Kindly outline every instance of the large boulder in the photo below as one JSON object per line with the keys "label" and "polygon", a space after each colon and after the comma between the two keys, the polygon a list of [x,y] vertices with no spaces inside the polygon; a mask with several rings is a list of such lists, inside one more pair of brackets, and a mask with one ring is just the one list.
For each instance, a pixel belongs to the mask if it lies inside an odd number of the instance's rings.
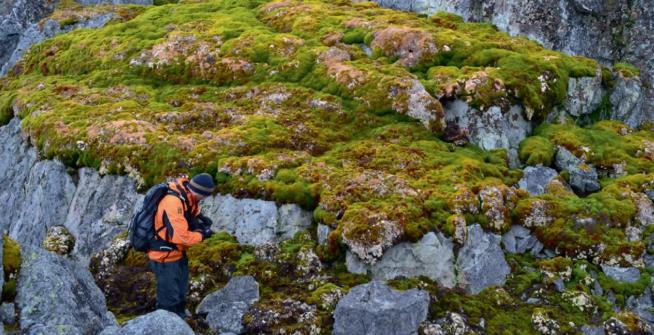
{"label": "large boulder", "polygon": [[468,293],[477,294],[485,288],[497,285],[501,286],[505,283],[507,275],[510,273],[510,268],[504,257],[504,254],[500,246],[501,236],[485,232],[480,225],[476,224],[468,227],[468,238],[459,252],[456,266],[459,271],[460,279],[460,284]]}
{"label": "large boulder", "polygon": [[386,280],[402,277],[408,278],[422,276],[428,277],[436,281],[443,287],[451,288],[455,286],[456,280],[454,269],[454,257],[452,241],[439,233],[429,232],[419,241],[415,243],[401,243],[387,250],[379,261],[372,265],[367,265],[360,261],[358,257],[348,252],[346,258],[346,264],[349,271],[355,273],[370,272],[375,279]]}
{"label": "large boulder", "polygon": [[193,335],[195,334],[188,324],[176,314],[168,311],[159,309],[153,312],[138,317],[125,323],[122,327],[115,326],[107,327],[99,335]]}
{"label": "large boulder", "polygon": [[104,249],[116,235],[126,230],[128,225],[135,210],[141,204],[143,196],[136,192],[136,183],[132,178],[125,176],[116,176],[110,175],[100,176],[95,169],[83,168],[78,171],[79,179],[76,192],[70,206],[64,225],[75,238],[76,242],[73,252],[81,262],[87,265],[90,256]]}
{"label": "large boulder", "polygon": [[220,332],[226,332],[241,333],[243,330],[242,319],[252,304],[259,300],[259,285],[253,277],[249,276],[233,277],[225,287],[205,297],[197,308],[196,313],[200,315],[206,315],[206,320],[209,326],[213,329]]}
{"label": "large boulder", "polygon": [[357,286],[351,289],[349,293],[338,302],[334,315],[334,322],[333,334],[338,335],[404,335],[417,334],[419,325],[426,319],[430,300],[428,292],[413,289],[402,292],[395,291],[380,281],[374,281],[367,284]]}
{"label": "large boulder", "polygon": [[212,227],[215,230],[224,230],[235,236],[240,243],[251,245],[260,245],[270,242],[275,242],[292,238],[295,233],[309,228],[312,221],[312,214],[293,204],[278,206],[274,202],[254,199],[238,199],[230,195],[216,195],[203,200],[202,209],[203,213],[212,219],[214,223]]}
{"label": "large boulder", "polygon": [[552,180],[558,176],[558,173],[553,169],[548,167],[540,166],[533,167],[529,166],[523,170],[524,174],[522,178],[518,181],[518,187],[527,191],[531,196],[540,195],[546,192],[547,187]]}
{"label": "large boulder", "polygon": [[647,288],[643,294],[639,297],[632,296],[627,299],[626,304],[627,308],[635,313],[642,319],[650,323],[654,323],[654,310],[652,309],[653,303],[652,296],[652,292],[651,288]]}
{"label": "large boulder", "polygon": [[592,165],[587,164],[582,160],[578,158],[568,150],[562,147],[558,147],[555,159],[555,166],[560,171],[567,170],[569,174],[569,183],[575,192],[582,194],[588,194],[599,190],[600,186],[597,171]]}
{"label": "large boulder", "polygon": [[464,138],[485,150],[498,149],[503,148],[508,150],[510,164],[515,167],[519,165],[518,152],[519,143],[531,133],[531,122],[525,119],[522,108],[517,105],[512,106],[506,113],[498,106],[492,106],[486,110],[482,111],[473,108],[463,101],[458,99],[445,104],[446,138]]}
{"label": "large boulder", "polygon": [[39,248],[25,247],[22,251],[22,265],[19,276],[16,301],[20,314],[20,326],[23,334],[96,334],[108,326],[116,325],[116,321],[112,314],[107,311],[104,295],[96,285],[88,270],[74,262]]}

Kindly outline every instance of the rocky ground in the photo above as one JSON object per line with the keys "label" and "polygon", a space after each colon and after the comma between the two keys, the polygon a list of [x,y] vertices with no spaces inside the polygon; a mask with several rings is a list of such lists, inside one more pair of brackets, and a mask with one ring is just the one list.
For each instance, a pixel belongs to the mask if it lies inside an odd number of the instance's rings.
{"label": "rocky ground", "polygon": [[[566,55],[523,37],[513,37],[488,24],[464,22],[477,17],[439,13],[414,5],[407,9],[429,12],[432,16],[383,8],[372,2],[349,1],[72,1],[24,3],[18,0],[0,1],[0,40],[9,41],[0,52],[0,130],[0,227],[4,232],[1,318],[7,332],[33,334],[143,334],[154,328],[172,334],[651,334],[654,321],[652,299],[654,260],[654,130],[649,110],[647,68],[613,61],[630,61],[569,50],[557,44],[543,44],[574,54],[586,54],[597,59]],[[213,219],[217,235],[189,250],[191,278],[187,321],[155,308],[154,281],[143,254],[130,249],[125,231],[147,187],[168,177],[205,171],[215,176],[220,191],[203,203],[203,212]]]}

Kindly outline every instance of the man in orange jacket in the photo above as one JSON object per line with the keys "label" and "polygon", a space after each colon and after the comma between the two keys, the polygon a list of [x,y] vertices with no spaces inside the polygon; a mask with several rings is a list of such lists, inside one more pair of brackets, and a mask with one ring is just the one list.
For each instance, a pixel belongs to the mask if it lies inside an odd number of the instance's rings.
{"label": "man in orange jacket", "polygon": [[150,266],[156,277],[157,287],[156,291],[157,299],[157,309],[164,309],[176,313],[182,318],[186,317],[185,307],[189,281],[188,259],[185,251],[192,246],[210,237],[213,233],[210,220],[200,214],[199,202],[212,194],[216,187],[210,174],[202,173],[189,180],[185,178],[178,179],[168,185],[171,190],[159,203],[155,217],[154,227],[156,234],[156,250],[149,250],[147,254],[150,260]]}

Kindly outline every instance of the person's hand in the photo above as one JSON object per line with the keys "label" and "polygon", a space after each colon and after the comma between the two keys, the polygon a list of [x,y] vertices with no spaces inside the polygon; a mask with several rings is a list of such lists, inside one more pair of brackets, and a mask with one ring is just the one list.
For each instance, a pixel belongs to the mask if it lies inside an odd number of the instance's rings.
{"label": "person's hand", "polygon": [[210,228],[206,228],[202,230],[201,229],[202,237],[203,237],[202,240],[205,240],[210,238],[214,233]]}
{"label": "person's hand", "polygon": [[201,213],[198,217],[201,222],[203,227],[205,228],[209,228],[213,225],[213,221],[211,219],[206,216],[202,214]]}

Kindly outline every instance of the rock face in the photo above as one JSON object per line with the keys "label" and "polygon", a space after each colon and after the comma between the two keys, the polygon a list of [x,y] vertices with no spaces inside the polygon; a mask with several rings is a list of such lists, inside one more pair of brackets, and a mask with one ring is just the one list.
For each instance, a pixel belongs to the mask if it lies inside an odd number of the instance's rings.
{"label": "rock face", "polygon": [[249,276],[233,277],[225,287],[218,291],[210,294],[204,298],[197,308],[196,313],[202,315],[206,315],[206,320],[209,326],[216,331],[223,332],[241,333],[243,331],[242,318],[252,304],[259,300],[259,285],[253,277]]}
{"label": "rock face", "polygon": [[525,35],[542,43],[545,47],[559,50],[572,55],[582,55],[597,59],[606,64],[620,62],[629,62],[641,68],[641,80],[645,87],[642,113],[634,111],[635,115],[641,114],[643,119],[654,120],[654,88],[651,84],[654,78],[654,57],[651,52],[654,42],[650,37],[654,32],[654,3],[648,0],[588,1],[579,0],[571,1],[563,0],[526,2],[514,0],[374,0],[383,6],[431,14],[441,11],[455,12],[468,21],[483,21],[493,23],[501,30],[513,35]]}
{"label": "rock face", "polygon": [[367,265],[362,262],[354,255],[348,252],[346,259],[348,271],[355,273],[370,272],[375,279],[388,280],[400,277],[410,277],[425,276],[436,281],[443,287],[451,288],[455,286],[456,279],[454,271],[454,257],[452,241],[441,234],[430,232],[416,243],[401,243],[387,250],[379,261],[372,265]]}
{"label": "rock face", "polygon": [[113,237],[126,229],[135,208],[142,196],[135,192],[135,181],[128,177],[118,176],[108,176],[100,177],[95,170],[83,168],[78,171],[77,186],[60,161],[37,161],[37,153],[21,135],[19,119],[14,118],[10,123],[0,129],[0,182],[4,185],[12,185],[12,187],[0,188],[0,211],[4,214],[0,218],[0,227],[21,244],[35,246],[40,246],[45,239],[48,228],[60,225],[65,227],[72,235],[76,241],[73,253],[83,264],[87,264],[90,255],[97,252],[107,245]]}
{"label": "rock face", "polygon": [[522,178],[518,183],[519,188],[523,189],[529,192],[532,196],[544,194],[549,183],[559,174],[555,170],[548,167],[539,166],[533,167],[529,166],[524,169],[524,174]]}
{"label": "rock face", "polygon": [[124,176],[101,176],[93,169],[83,168],[78,171],[79,179],[75,195],[70,205],[64,225],[77,240],[73,252],[80,260],[87,264],[90,256],[100,251],[105,246],[118,234],[126,230],[137,207],[141,205],[143,196],[136,192],[136,182],[131,178]]}
{"label": "rock face", "polygon": [[569,183],[576,193],[585,194],[597,191],[601,188],[600,187],[598,176],[596,169],[592,166],[584,163],[584,161],[578,158],[565,148],[559,146],[554,163],[559,171],[566,170],[569,172]]}
{"label": "rock face", "polygon": [[367,284],[356,286],[344,297],[339,301],[334,314],[335,320],[333,334],[338,335],[357,335],[361,334],[372,335],[403,335],[416,334],[419,326],[426,318],[429,302],[429,296],[427,292],[413,289],[402,292],[395,291],[380,281],[373,281]]}
{"label": "rock face", "polygon": [[3,45],[0,49],[0,76],[4,76],[9,68],[6,64],[11,57],[21,38],[21,35],[31,24],[35,23],[52,12],[58,2],[53,1],[37,0],[4,0],[0,2],[0,45]]}
{"label": "rock face", "polygon": [[148,314],[140,316],[127,322],[121,327],[114,326],[105,328],[99,335],[194,335],[193,331],[185,321],[175,314],[164,310],[157,310]]}
{"label": "rock face", "polygon": [[619,120],[634,128],[638,126],[647,120],[647,116],[643,114],[643,107],[642,84],[640,77],[625,78],[622,74],[617,74],[614,78],[615,86],[610,96],[610,100],[612,107],[611,119]]}
{"label": "rock face", "polygon": [[241,244],[259,245],[269,242],[273,242],[292,238],[296,233],[309,227],[312,221],[312,213],[301,209],[298,205],[287,205],[277,206],[275,202],[251,199],[237,199],[230,195],[218,195],[205,199],[202,205],[202,212],[214,221],[212,228],[216,230],[224,230],[235,236]]}
{"label": "rock face", "polygon": [[465,102],[461,100],[456,100],[445,105],[446,136],[451,139],[456,138],[467,138],[467,140],[486,150],[503,148],[508,150],[510,162],[512,166],[517,166],[519,163],[517,151],[519,143],[531,133],[531,123],[524,118],[521,106],[512,106],[508,112],[504,113],[500,107],[494,106],[484,111],[480,111],[471,107]]}
{"label": "rock face", "polygon": [[121,5],[130,4],[147,5],[151,5],[153,4],[153,0],[77,0],[77,2],[83,5],[91,5],[106,4]]}
{"label": "rock face", "polygon": [[490,233],[486,233],[480,225],[476,224],[469,227],[468,232],[468,238],[459,252],[457,262],[457,267],[459,271],[461,286],[468,292],[475,295],[485,288],[496,285],[503,285],[510,270],[500,246],[500,236]]}
{"label": "rock face", "polygon": [[112,314],[107,311],[104,295],[95,284],[93,278],[86,268],[82,267],[75,263],[41,249],[27,247],[22,250],[23,264],[19,274],[16,302],[20,312],[20,323],[22,334],[96,334],[106,327],[116,325],[116,321]]}
{"label": "rock face", "polygon": [[563,107],[569,115],[575,116],[579,116],[592,113],[599,105],[602,99],[603,92],[602,89],[602,85],[601,70],[593,77],[570,78],[568,84],[568,95]]}

